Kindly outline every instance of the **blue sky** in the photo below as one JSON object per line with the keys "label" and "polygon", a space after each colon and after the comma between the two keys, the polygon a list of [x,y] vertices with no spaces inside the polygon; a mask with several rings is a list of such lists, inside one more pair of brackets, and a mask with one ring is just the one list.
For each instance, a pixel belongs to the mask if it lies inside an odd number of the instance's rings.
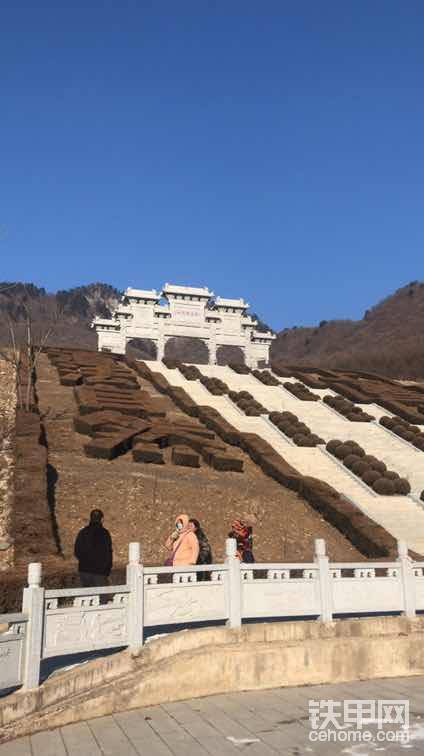
{"label": "blue sky", "polygon": [[26,3],[5,1],[0,9],[0,280],[28,280],[52,290],[100,280],[122,287],[158,288],[166,281],[208,286],[223,296],[245,296],[256,311],[275,328],[312,323],[322,319],[361,317],[365,309],[404,283],[424,277],[424,5],[421,0],[298,0],[175,0]]}

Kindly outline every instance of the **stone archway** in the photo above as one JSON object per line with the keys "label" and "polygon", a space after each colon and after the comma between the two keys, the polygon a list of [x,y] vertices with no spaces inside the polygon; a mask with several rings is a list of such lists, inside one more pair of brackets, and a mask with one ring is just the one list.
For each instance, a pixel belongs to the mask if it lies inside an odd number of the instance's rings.
{"label": "stone archway", "polygon": [[217,348],[217,364],[222,366],[230,363],[245,364],[245,358],[244,351],[240,347],[236,346],[228,346],[224,345]]}
{"label": "stone archway", "polygon": [[172,337],[167,340],[165,347],[165,357],[179,360],[183,362],[198,364],[208,364],[209,360],[209,351],[204,341],[199,338],[187,337]]}
{"label": "stone archway", "polygon": [[146,339],[134,338],[128,340],[126,344],[126,355],[132,359],[153,360],[157,360],[157,345],[152,339]]}

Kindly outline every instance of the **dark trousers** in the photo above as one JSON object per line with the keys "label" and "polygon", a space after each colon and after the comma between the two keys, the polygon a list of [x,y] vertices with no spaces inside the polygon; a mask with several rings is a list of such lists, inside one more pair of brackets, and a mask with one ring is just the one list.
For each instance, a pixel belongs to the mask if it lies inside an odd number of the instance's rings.
{"label": "dark trousers", "polygon": [[106,576],[88,572],[84,572],[80,571],[79,573],[81,585],[83,587],[103,587],[109,585],[109,578]]}

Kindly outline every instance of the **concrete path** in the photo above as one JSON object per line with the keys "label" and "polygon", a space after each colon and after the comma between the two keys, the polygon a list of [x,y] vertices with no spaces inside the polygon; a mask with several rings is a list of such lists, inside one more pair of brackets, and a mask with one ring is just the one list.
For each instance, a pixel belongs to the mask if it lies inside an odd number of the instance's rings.
{"label": "concrete path", "polygon": [[[0,746],[0,756],[202,756],[206,755],[223,756],[244,752],[250,756],[271,756],[278,753],[287,756],[346,754],[350,756],[365,756],[369,754],[422,754],[424,750],[424,677],[413,677],[294,688],[282,688],[267,691],[220,695],[145,708],[90,720],[17,740]],[[354,699],[373,700],[377,699],[408,700],[410,708],[409,741],[403,743],[379,740],[363,743],[353,742],[315,742],[310,740],[309,700],[341,702]],[[383,725],[383,732],[401,730],[401,724]],[[346,735],[356,726],[343,724],[343,718],[338,721]],[[364,724],[363,728],[371,731],[373,737],[377,737],[377,726]]]}

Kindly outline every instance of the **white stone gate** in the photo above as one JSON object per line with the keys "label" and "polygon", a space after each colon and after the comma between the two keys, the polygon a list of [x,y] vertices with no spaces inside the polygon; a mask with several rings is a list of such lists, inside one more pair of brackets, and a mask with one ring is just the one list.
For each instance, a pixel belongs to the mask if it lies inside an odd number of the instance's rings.
{"label": "white stone gate", "polygon": [[180,337],[196,338],[202,340],[208,348],[210,364],[216,364],[217,349],[222,346],[235,346],[242,349],[247,366],[255,368],[260,361],[268,362],[270,345],[275,336],[272,332],[261,332],[256,330],[257,323],[246,312],[249,306],[243,299],[224,299],[216,296],[206,287],[199,288],[166,284],[160,294],[155,290],[143,290],[127,288],[120,304],[113,314],[112,319],[95,318],[92,324],[98,334],[98,351],[109,351],[125,355],[127,342],[133,339],[149,339],[155,343],[157,350],[157,360],[163,360],[166,342],[171,338]]}

